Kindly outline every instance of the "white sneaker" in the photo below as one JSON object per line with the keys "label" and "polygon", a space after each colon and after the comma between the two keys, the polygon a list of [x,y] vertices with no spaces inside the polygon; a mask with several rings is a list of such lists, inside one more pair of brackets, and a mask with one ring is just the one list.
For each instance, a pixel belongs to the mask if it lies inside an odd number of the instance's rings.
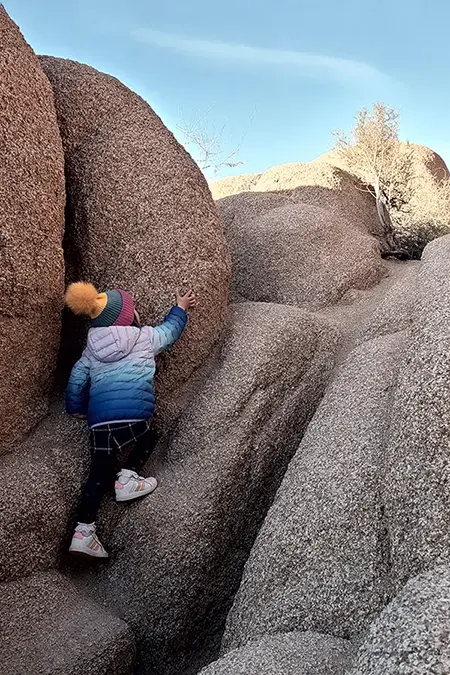
{"label": "white sneaker", "polygon": [[132,500],[146,496],[155,490],[157,486],[157,482],[155,478],[151,477],[147,478],[140,477],[136,472],[124,469],[117,475],[115,486],[116,501],[120,502]]}
{"label": "white sneaker", "polygon": [[96,530],[95,523],[90,524],[78,523],[73,536],[69,551],[76,554],[105,559],[109,557],[108,554],[99,540],[96,534]]}

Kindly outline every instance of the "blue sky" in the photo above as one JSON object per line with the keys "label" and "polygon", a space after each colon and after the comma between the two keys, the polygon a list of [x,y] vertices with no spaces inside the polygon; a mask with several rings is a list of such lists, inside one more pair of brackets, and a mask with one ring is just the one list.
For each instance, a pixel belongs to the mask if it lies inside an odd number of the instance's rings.
{"label": "blue sky", "polygon": [[293,0],[229,0],[215,3],[210,0],[166,0],[159,2],[104,0],[3,0],[6,8],[36,52],[76,59],[114,75],[144,97],[173,131],[184,120],[189,124],[209,110],[204,123],[212,136],[225,125],[221,146],[225,154],[239,144],[243,167],[222,171],[221,175],[259,171],[287,161],[309,161],[330,148],[332,129],[350,127],[357,108],[382,100],[401,111],[401,137],[433,147],[450,165],[450,130],[448,112],[450,107],[448,31],[450,24],[450,3],[445,0]]}

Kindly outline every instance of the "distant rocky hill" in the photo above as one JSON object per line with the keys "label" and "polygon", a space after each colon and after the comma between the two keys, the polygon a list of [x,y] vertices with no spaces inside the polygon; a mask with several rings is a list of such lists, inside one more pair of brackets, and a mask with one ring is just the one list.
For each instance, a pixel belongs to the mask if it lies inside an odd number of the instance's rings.
{"label": "distant rocky hill", "polygon": [[[304,177],[297,185],[297,178],[302,171],[310,171],[308,178],[312,181],[314,174],[311,165],[315,165],[317,171],[317,165],[327,164],[331,166],[339,168],[344,171],[348,171],[348,167],[339,151],[333,150],[320,156],[311,162],[285,164],[271,168],[260,174],[246,174],[220,179],[210,183],[211,194],[215,200],[243,192],[254,191],[268,191],[291,188],[307,184]],[[450,173],[443,159],[436,153],[427,147],[415,144],[407,144],[414,149],[414,155],[416,162],[416,171],[419,176],[426,177],[430,174],[435,178],[440,180],[450,177]]]}
{"label": "distant rocky hill", "polygon": [[[407,182],[408,204],[399,211],[391,210],[392,232],[387,232],[378,221],[373,200],[367,192],[368,187],[362,181],[364,176],[351,174],[344,155],[336,149],[322,155],[312,162],[290,163],[271,168],[260,174],[250,174],[221,179],[210,184],[212,195],[218,201],[231,196],[248,192],[261,193],[290,190],[302,188],[302,200],[308,203],[331,206],[330,200],[339,201],[343,205],[346,217],[356,224],[361,223],[362,214],[367,229],[378,236],[384,253],[402,251],[402,256],[418,257],[426,244],[436,237],[450,232],[450,195],[444,201],[438,187],[449,179],[450,173],[445,163],[439,155],[430,149],[419,145],[401,142],[400,149],[412,155],[412,176]],[[328,188],[333,191],[331,199],[325,199],[322,188]],[[315,189],[319,196],[314,200]]]}

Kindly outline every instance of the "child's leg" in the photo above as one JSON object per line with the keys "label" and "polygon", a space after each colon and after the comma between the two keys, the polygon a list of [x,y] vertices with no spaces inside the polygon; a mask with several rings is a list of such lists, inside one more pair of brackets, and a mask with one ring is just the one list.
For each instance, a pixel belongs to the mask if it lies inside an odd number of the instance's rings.
{"label": "child's leg", "polygon": [[155,430],[151,428],[149,421],[129,422],[111,427],[113,440],[119,449],[123,448],[132,443],[135,444],[124,466],[118,475],[115,485],[116,495],[116,500],[120,502],[133,500],[148,495],[156,489],[157,485],[156,479],[151,477],[147,478],[140,477],[138,473],[156,445],[157,437]]}
{"label": "child's leg", "polygon": [[137,423],[135,431],[137,440],[126,461],[123,467],[125,469],[139,473],[155,448],[158,440],[158,435],[154,427],[149,421]]}
{"label": "child's leg", "polygon": [[107,427],[99,427],[91,430],[90,437],[91,462],[90,473],[83,491],[78,512],[78,521],[82,523],[93,523],[96,519],[101,502],[104,495],[114,482],[114,474],[115,450],[113,446],[110,432]]}

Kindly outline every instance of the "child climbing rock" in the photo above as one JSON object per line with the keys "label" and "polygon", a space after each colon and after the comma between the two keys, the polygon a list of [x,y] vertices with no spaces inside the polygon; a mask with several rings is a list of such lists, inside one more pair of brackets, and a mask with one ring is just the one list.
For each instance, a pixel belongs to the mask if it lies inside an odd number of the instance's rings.
{"label": "child climbing rock", "polygon": [[134,444],[126,462],[115,481],[115,493],[117,502],[127,502],[150,494],[158,486],[155,477],[143,478],[138,474],[152,450],[152,431],[150,425],[155,406],[153,382],[155,371],[155,357],[178,340],[187,324],[187,310],[195,305],[195,295],[190,291],[184,295],[177,293],[177,303],[170,311],[163,322],[156,327],[142,326],[131,296],[123,290],[113,290],[99,294],[92,284],[80,282],[69,285],[66,295],[66,304],[76,314],[89,316],[91,321],[86,350],[73,368],[66,391],[66,409],[70,415],[86,418],[90,431],[91,466],[88,479],[83,491],[78,513],[78,521],[69,550],[74,553],[83,554],[97,558],[107,558],[108,554],[97,537],[95,521],[102,498],[114,481],[114,470],[117,452],[126,446]]}

